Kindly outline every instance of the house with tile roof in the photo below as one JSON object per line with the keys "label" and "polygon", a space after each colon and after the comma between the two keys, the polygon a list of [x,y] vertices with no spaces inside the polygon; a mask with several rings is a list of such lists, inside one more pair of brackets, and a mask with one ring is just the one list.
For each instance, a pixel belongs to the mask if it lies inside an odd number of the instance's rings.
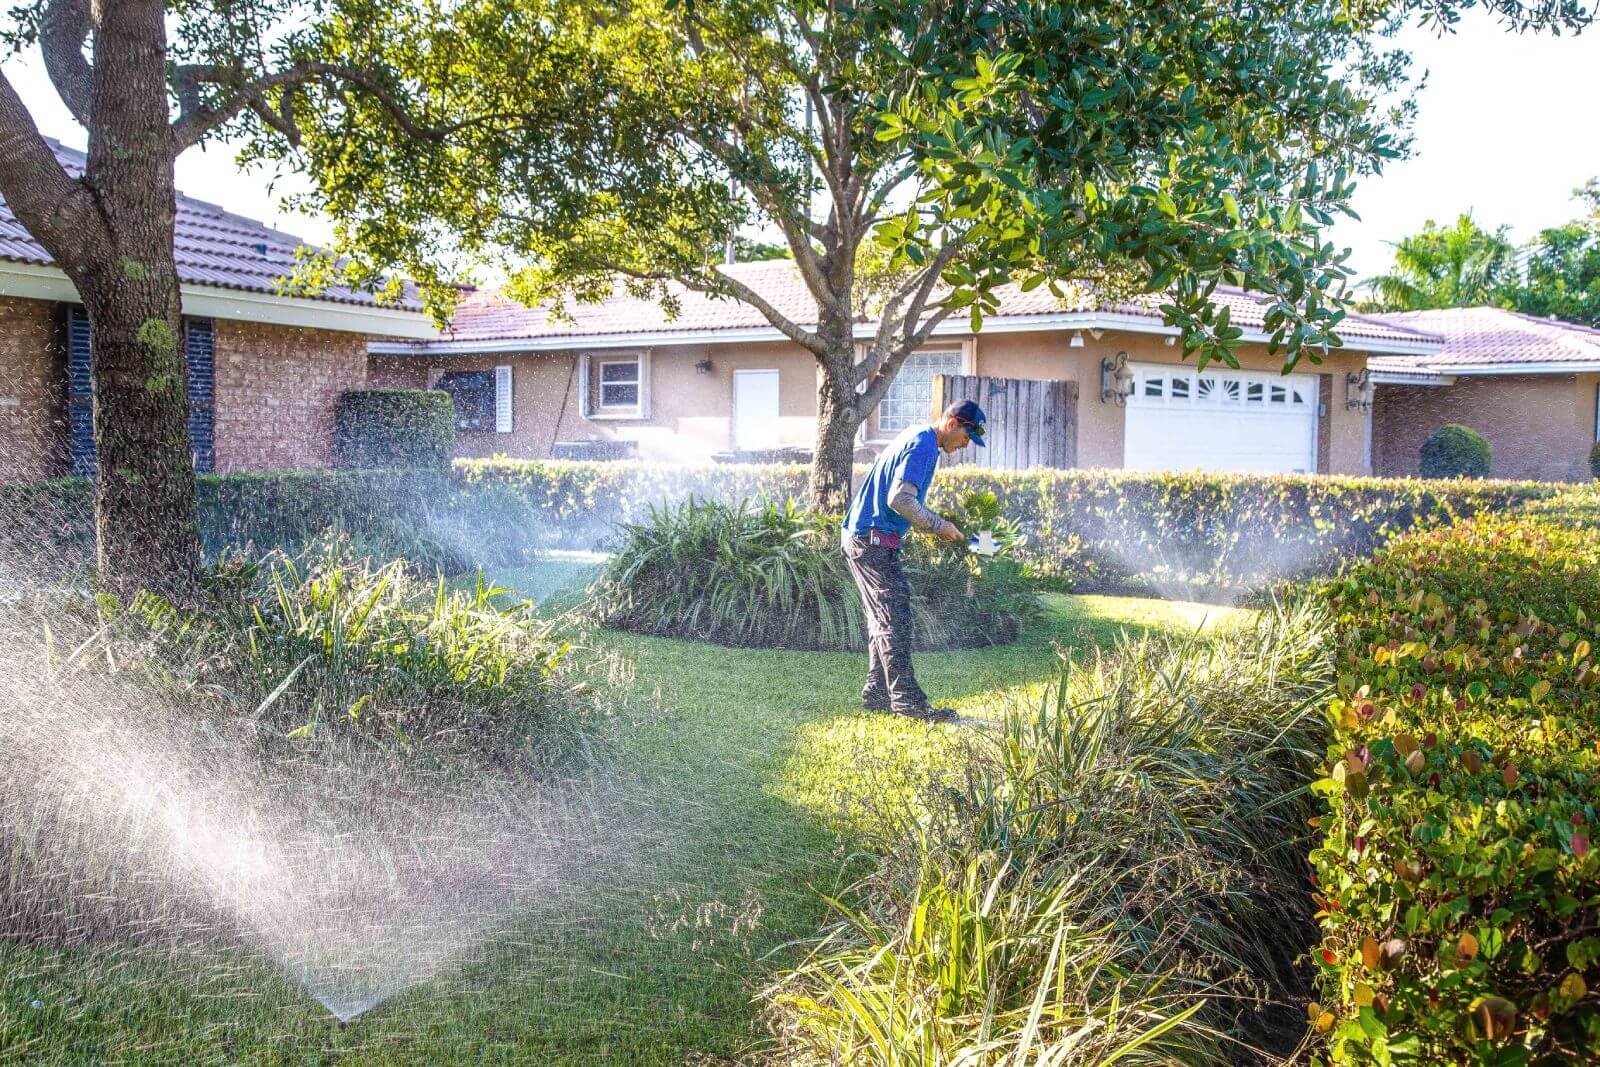
{"label": "house with tile roof", "polygon": [[1458,423],[1480,432],[1491,445],[1491,475],[1502,478],[1571,481],[1589,481],[1588,455],[1600,433],[1600,329],[1488,307],[1476,307],[1373,315],[1383,323],[1440,337],[1442,344],[1434,353],[1377,355],[1369,362],[1373,382],[1374,472],[1383,475],[1417,474],[1423,441],[1443,424]]}
{"label": "house with tile roof", "polygon": [[[678,288],[676,315],[619,287],[605,302],[570,306],[566,318],[522,305],[491,289],[467,294],[449,329],[426,341],[375,340],[369,347],[373,382],[451,390],[461,410],[475,413],[459,434],[460,455],[529,457],[634,455],[666,461],[804,452],[815,439],[817,368],[814,358],[747,304]],[[1002,290],[999,312],[975,335],[963,316],[946,320],[905,366],[861,434],[865,453],[929,414],[936,374],[1069,382],[1076,392],[1075,415],[1060,432],[1071,434],[1076,466],[1137,469],[1362,473],[1371,465],[1369,413],[1356,384],[1370,357],[1424,357],[1439,349],[1439,340],[1409,326],[1351,314],[1340,326],[1344,347],[1282,376],[1282,358],[1267,352],[1263,302],[1239,289],[1218,296],[1245,335],[1237,370],[1213,363],[1203,373],[1182,359],[1175,330],[1164,325],[1153,301],[1060,300],[1043,287],[1025,293],[1015,286]],[[724,268],[800,324],[816,321],[815,303],[791,260],[735,264]],[[863,320],[857,336],[870,339],[876,324]],[[1127,368],[1121,393],[1114,387],[1119,366]]]}
{"label": "house with tile roof", "polygon": [[[189,366],[190,431],[198,469],[225,471],[318,467],[331,463],[332,410],[339,392],[366,384],[368,339],[430,339],[437,334],[413,290],[396,306],[383,306],[370,294],[334,287],[313,296],[287,296],[279,289],[304,241],[181,192],[177,197],[175,250]],[[93,471],[88,328],[75,287],[0,200],[0,479],[27,479]],[[82,174],[85,154],[52,141],[48,142],[69,173]]]}

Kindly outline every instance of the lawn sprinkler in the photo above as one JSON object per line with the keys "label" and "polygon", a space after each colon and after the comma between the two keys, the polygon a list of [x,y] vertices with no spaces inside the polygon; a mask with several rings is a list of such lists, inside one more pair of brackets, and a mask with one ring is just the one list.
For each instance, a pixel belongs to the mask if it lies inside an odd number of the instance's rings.
{"label": "lawn sprinkler", "polygon": [[969,550],[975,554],[987,557],[993,557],[997,552],[999,547],[992,530],[983,530],[968,539]]}

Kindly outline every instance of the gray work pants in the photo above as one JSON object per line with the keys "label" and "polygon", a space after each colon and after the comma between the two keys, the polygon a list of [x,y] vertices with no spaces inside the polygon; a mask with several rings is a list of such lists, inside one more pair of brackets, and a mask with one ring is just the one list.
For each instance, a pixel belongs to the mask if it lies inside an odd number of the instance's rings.
{"label": "gray work pants", "polygon": [[910,585],[901,562],[899,549],[873,545],[848,533],[842,537],[843,552],[860,594],[868,631],[869,669],[861,697],[867,708],[915,711],[927,708],[927,698],[915,679],[911,659],[913,628]]}

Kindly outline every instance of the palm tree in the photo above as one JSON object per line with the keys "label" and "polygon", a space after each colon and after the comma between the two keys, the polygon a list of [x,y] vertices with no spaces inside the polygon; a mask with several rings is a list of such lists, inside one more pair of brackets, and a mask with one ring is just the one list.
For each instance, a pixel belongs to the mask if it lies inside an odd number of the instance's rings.
{"label": "palm tree", "polygon": [[1422,231],[1391,245],[1395,250],[1394,270],[1366,280],[1375,298],[1369,303],[1373,310],[1394,311],[1471,306],[1495,302],[1497,291],[1517,280],[1516,250],[1509,237],[1509,227],[1503,226],[1490,233],[1479,226],[1468,212],[1461,214],[1452,226],[1442,227],[1429,219]]}

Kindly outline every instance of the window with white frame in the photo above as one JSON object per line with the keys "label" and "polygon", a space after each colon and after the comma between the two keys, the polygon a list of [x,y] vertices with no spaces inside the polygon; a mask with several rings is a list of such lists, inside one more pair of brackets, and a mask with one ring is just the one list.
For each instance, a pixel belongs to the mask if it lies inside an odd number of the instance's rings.
{"label": "window with white frame", "polygon": [[914,353],[906,359],[880,402],[878,421],[879,434],[885,436],[898,433],[911,426],[930,421],[934,376],[940,374],[960,375],[964,369],[962,352],[958,350]]}
{"label": "window with white frame", "polygon": [[612,412],[622,410],[637,410],[640,406],[641,377],[640,370],[640,360],[636,357],[598,360],[598,409],[603,412]]}

